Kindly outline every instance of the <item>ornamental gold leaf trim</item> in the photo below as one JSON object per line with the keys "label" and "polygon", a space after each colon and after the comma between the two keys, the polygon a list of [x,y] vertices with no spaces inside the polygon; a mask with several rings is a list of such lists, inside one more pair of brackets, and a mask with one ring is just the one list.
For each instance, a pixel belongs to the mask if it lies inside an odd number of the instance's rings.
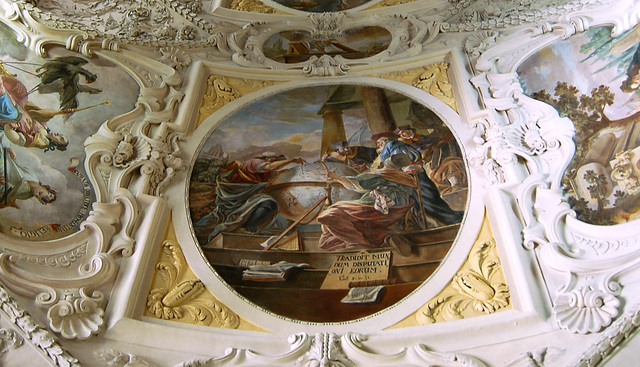
{"label": "ornamental gold leaf trim", "polygon": [[491,314],[512,307],[509,290],[502,268],[499,256],[488,219],[485,212],[482,228],[476,241],[472,247],[466,261],[444,289],[439,294],[424,305],[414,314],[390,328],[395,328],[430,324]]}
{"label": "ornamental gold leaf trim", "polygon": [[382,78],[394,80],[408,84],[425,91],[429,93],[443,102],[457,112],[458,110],[451,82],[448,73],[449,64],[444,62],[439,62],[425,66],[407,70],[387,73],[379,75]]}
{"label": "ornamental gold leaf trim", "polygon": [[367,10],[380,8],[398,5],[409,3],[413,2],[418,0],[383,0],[367,8]]}
{"label": "ornamental gold leaf trim", "polygon": [[[231,309],[219,301],[194,274],[186,260],[179,244],[176,239],[169,239],[165,236],[152,280],[150,290],[146,298],[145,316],[154,317],[160,319],[198,325],[232,329],[259,331],[265,330],[241,318]],[[172,226],[169,231],[169,237],[175,237]]]}
{"label": "ornamental gold leaf trim", "polygon": [[247,94],[278,83],[277,81],[270,81],[246,79],[210,74],[207,80],[207,85],[199,109],[197,123],[198,127],[205,119],[228,103],[233,101]]}
{"label": "ornamental gold leaf trim", "polygon": [[258,0],[231,0],[229,7],[231,9],[240,11],[257,13],[272,14],[277,12],[277,10],[271,6],[265,5],[262,1]]}

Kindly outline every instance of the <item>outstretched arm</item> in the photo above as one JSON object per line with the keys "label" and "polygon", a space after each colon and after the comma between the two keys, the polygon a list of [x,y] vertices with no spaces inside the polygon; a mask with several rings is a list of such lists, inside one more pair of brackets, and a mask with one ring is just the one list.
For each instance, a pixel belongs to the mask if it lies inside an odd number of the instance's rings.
{"label": "outstretched arm", "polygon": [[278,170],[282,168],[291,163],[295,163],[302,164],[306,162],[301,158],[293,158],[291,159],[290,159],[278,161],[268,163],[263,166],[263,170],[268,172]]}

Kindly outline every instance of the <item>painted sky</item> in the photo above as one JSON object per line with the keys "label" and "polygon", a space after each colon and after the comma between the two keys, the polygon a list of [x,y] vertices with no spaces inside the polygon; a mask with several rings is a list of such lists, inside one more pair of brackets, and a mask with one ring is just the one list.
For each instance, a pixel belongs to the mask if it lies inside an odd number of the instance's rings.
{"label": "painted sky", "polygon": [[567,40],[556,42],[533,55],[520,65],[518,71],[524,90],[527,95],[543,90],[552,95],[557,82],[561,80],[577,87],[582,94],[590,94],[591,90],[600,85],[608,85],[610,89],[615,95],[615,102],[613,106],[607,107],[606,112],[607,116],[612,119],[617,119],[628,116],[640,110],[640,99],[637,93],[624,93],[619,89],[625,77],[619,69],[609,64],[611,60],[602,58],[588,58],[588,54],[580,52],[581,46],[589,41],[591,36],[589,32],[576,35]]}
{"label": "painted sky", "polygon": [[[323,117],[317,113],[321,108],[331,87],[327,86],[315,86],[284,91],[254,102],[244,107],[226,118],[214,131],[203,147],[203,151],[207,151],[210,147],[220,144],[232,159],[242,159],[243,153],[248,146],[263,147],[267,150],[283,142],[299,145],[303,153],[303,158],[310,160],[318,160],[322,134]],[[344,112],[343,118],[347,138],[356,132],[364,124],[362,108]]]}
{"label": "painted sky", "polygon": [[[78,98],[80,107],[96,104],[106,99],[111,103],[107,106],[101,106],[73,114],[65,123],[60,115],[55,117],[47,123],[51,131],[60,133],[69,138],[70,143],[66,151],[54,151],[44,152],[37,148],[12,147],[17,154],[16,162],[37,176],[42,183],[48,184],[57,190],[57,200],[53,203],[44,206],[34,199],[17,201],[21,209],[9,208],[0,209],[0,229],[5,230],[11,226],[27,228],[35,228],[51,222],[51,218],[56,218],[57,224],[65,224],[74,217],[82,200],[82,187],[76,176],[67,171],[70,159],[76,157],[82,161],[85,157],[84,140],[90,135],[97,131],[100,125],[109,118],[122,114],[132,109],[139,93],[137,84],[123,71],[107,63],[97,64],[95,58],[84,68],[99,76],[90,86],[104,91],[94,95],[81,93]],[[0,27],[0,59],[4,62],[13,62],[17,61],[34,64],[15,65],[23,70],[6,65],[6,69],[14,74],[29,90],[39,84],[39,79],[32,75],[37,67],[46,61],[15,41],[15,36],[4,27]],[[44,94],[34,92],[29,95],[28,99],[42,108],[59,109],[58,94]],[[48,49],[50,58],[66,55],[79,56],[61,48]]]}

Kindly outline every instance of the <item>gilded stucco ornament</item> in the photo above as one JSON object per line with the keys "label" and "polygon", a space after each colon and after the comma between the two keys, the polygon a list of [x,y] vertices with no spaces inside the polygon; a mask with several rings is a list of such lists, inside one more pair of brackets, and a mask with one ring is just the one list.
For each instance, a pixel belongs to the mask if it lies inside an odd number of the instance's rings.
{"label": "gilded stucco ornament", "polygon": [[449,63],[439,62],[412,69],[382,74],[378,77],[399,81],[413,86],[429,93],[443,102],[456,111],[458,111],[452,85],[448,73]]}
{"label": "gilded stucco ornament", "polygon": [[205,119],[219,109],[228,103],[248,93],[273,85],[276,81],[259,80],[244,78],[231,77],[219,75],[209,75],[198,113],[197,126]]}
{"label": "gilded stucco ornament", "polygon": [[260,0],[232,0],[229,4],[229,8],[232,9],[247,12],[271,14],[277,12],[274,8],[269,6],[265,4]]}
{"label": "gilded stucco ornament", "polygon": [[509,289],[504,280],[494,240],[476,242],[464,267],[453,277],[450,288],[446,288],[441,294],[421,308],[416,314],[416,321],[421,325],[444,321],[460,319],[474,315],[489,314],[508,307],[510,303]]}
{"label": "gilded stucco ornament", "polygon": [[148,313],[158,318],[169,320],[180,320],[184,318],[185,322],[201,325],[207,325],[225,328],[237,328],[240,323],[239,317],[231,310],[207,293],[203,284],[200,280],[194,279],[188,270],[188,265],[178,245],[172,241],[165,241],[162,245],[162,259],[156,266],[156,274],[160,281],[159,286],[151,289],[147,298],[146,304]]}

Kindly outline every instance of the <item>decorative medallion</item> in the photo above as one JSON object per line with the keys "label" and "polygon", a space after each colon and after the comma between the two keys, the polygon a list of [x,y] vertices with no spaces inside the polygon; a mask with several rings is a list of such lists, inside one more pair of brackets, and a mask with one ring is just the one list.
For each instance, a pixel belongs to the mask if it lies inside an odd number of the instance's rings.
{"label": "decorative medallion", "polygon": [[203,142],[192,169],[189,191],[190,218],[203,253],[220,277],[246,299],[273,313],[302,321],[329,322],[351,320],[367,316],[396,303],[420,285],[437,268],[456,238],[467,199],[467,176],[460,149],[452,133],[431,110],[404,95],[378,87],[336,84],[286,90],[247,105],[221,121]]}

